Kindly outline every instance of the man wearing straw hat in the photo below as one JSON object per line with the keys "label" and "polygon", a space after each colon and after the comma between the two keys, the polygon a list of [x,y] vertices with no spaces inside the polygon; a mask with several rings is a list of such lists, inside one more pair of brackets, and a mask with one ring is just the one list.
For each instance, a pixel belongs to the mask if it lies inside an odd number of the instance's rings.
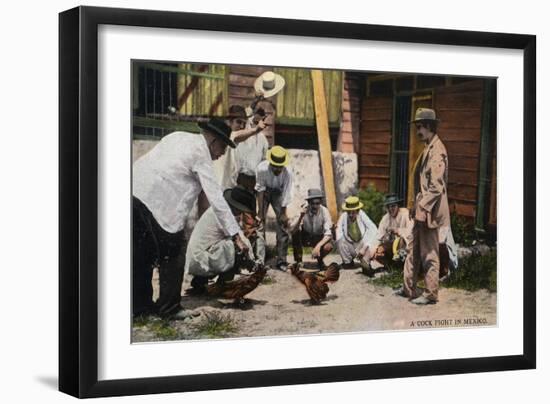
{"label": "man wearing straw hat", "polygon": [[[132,303],[134,316],[153,313],[161,316],[182,319],[191,315],[181,308],[181,292],[186,256],[186,240],[185,227],[189,214],[202,188],[205,193],[216,217],[228,236],[232,237],[238,248],[245,252],[249,249],[239,234],[240,228],[223,196],[214,172],[212,161],[217,159],[225,153],[227,146],[236,147],[229,137],[231,130],[221,119],[214,118],[199,124],[202,134],[195,134],[184,132],[174,132],[166,136],[150,151],[135,162],[133,166],[133,256]],[[160,295],[155,305],[152,300],[152,274],[154,266],[159,266]]]}
{"label": "man wearing straw hat", "polygon": [[295,262],[302,263],[303,246],[313,247],[312,258],[316,259],[320,270],[324,269],[324,264],[323,259],[333,250],[332,236],[333,224],[329,210],[321,204],[324,197],[323,192],[319,189],[309,189],[307,197],[307,205],[303,208],[295,223],[289,226],[292,230],[292,242],[294,258]]}
{"label": "man wearing straw hat", "polygon": [[348,196],[342,206],[343,211],[338,221],[336,228],[336,245],[339,253],[342,259],[344,269],[350,269],[355,267],[354,262],[354,258],[359,258],[361,266],[365,271],[369,265],[367,261],[363,260],[363,256],[369,257],[372,249],[376,246],[376,240],[377,230],[376,226],[362,209],[364,205],[357,196]]}
{"label": "man wearing straw hat", "polygon": [[[448,158],[446,148],[437,134],[437,127],[438,121],[434,109],[420,108],[416,110],[415,118],[412,122],[415,126],[418,138],[425,143],[423,152],[416,161],[414,169],[414,203],[411,213],[414,219],[412,234],[412,243],[409,244],[404,269],[404,284],[401,294],[410,298],[413,303],[420,305],[433,304],[437,302],[438,296],[440,269],[439,242],[440,227],[450,228],[450,219],[447,192]],[[416,284],[421,274],[424,274],[425,290],[421,296],[417,296]]]}
{"label": "man wearing straw hat", "polygon": [[288,227],[287,207],[290,203],[292,199],[292,186],[293,180],[291,172],[287,167],[290,157],[287,150],[280,146],[275,146],[267,151],[266,159],[259,164],[256,170],[256,183],[255,190],[257,191],[259,215],[261,222],[265,225],[265,218],[270,204],[276,214],[276,239],[277,259],[276,268],[285,272],[288,265],[286,258],[289,240],[289,236],[286,230]]}

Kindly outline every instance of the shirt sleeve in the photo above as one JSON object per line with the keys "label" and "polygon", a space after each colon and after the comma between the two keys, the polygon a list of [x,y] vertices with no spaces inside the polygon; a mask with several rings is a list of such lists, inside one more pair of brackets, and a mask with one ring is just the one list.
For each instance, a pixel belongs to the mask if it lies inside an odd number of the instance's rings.
{"label": "shirt sleeve", "polygon": [[219,184],[215,175],[212,160],[201,158],[194,167],[193,172],[197,175],[211,207],[227,235],[232,236],[236,234],[241,230],[227,203],[223,195]]}
{"label": "shirt sleeve", "polygon": [[344,214],[345,213],[342,213],[339,218],[337,223],[336,230],[336,241],[340,240],[343,236],[343,229],[342,229],[344,218],[343,220]]}
{"label": "shirt sleeve", "polygon": [[329,212],[327,208],[323,209],[323,216],[324,220],[323,224],[324,236],[327,236],[332,237],[332,226],[333,226],[331,217]]}
{"label": "shirt sleeve", "polygon": [[378,241],[382,241],[386,233],[388,226],[388,220],[389,222],[388,214],[385,214],[381,220],[379,225],[378,228],[377,237]]}
{"label": "shirt sleeve", "polygon": [[258,192],[262,192],[266,190],[266,174],[264,170],[263,169],[263,164],[260,163],[257,167],[256,170],[256,181],[255,190]]}
{"label": "shirt sleeve", "polygon": [[281,203],[282,207],[286,207],[291,203],[292,199],[292,192],[293,182],[292,175],[288,169],[286,169],[287,176],[286,176],[283,188],[282,202]]}
{"label": "shirt sleeve", "polygon": [[366,213],[361,210],[359,216],[360,220],[364,223],[366,230],[363,235],[362,240],[363,244],[367,244],[371,248],[375,248],[377,244],[377,228],[373,221],[368,217]]}

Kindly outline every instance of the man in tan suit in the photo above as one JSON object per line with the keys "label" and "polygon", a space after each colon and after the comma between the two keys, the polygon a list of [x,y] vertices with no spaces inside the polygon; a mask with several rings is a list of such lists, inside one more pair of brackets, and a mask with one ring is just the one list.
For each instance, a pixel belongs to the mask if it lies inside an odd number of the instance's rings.
{"label": "man in tan suit", "polygon": [[[437,120],[434,109],[419,108],[412,123],[416,126],[417,135],[425,144],[424,150],[416,162],[414,170],[414,204],[411,210],[411,215],[414,219],[412,235],[413,239],[407,248],[407,256],[404,267],[404,286],[400,294],[410,298],[413,303],[421,305],[437,303],[438,298],[439,276],[440,269],[439,248],[439,228],[443,226],[450,226],[450,219],[447,192],[448,158],[446,148],[437,134]],[[426,288],[422,296],[417,296],[416,286],[420,274],[424,274]]]}

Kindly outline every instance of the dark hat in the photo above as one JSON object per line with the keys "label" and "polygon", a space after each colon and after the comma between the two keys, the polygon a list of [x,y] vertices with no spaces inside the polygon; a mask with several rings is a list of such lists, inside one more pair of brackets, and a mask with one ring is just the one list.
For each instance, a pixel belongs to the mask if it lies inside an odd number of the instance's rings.
{"label": "dark hat", "polygon": [[237,187],[224,190],[224,197],[229,205],[241,211],[256,215],[256,199],[253,193],[239,186]]}
{"label": "dark hat", "polygon": [[433,109],[425,108],[418,108],[416,111],[414,120],[410,121],[410,123],[414,123],[422,121],[434,121],[439,122],[439,119],[436,118],[436,114],[434,110]]}
{"label": "dark hat", "polygon": [[399,198],[397,194],[389,194],[385,196],[384,205],[385,206],[392,204],[397,204],[403,201],[403,199]]}
{"label": "dark hat", "polygon": [[198,125],[201,129],[206,130],[214,134],[224,141],[228,145],[233,148],[236,147],[235,143],[230,139],[231,129],[222,119],[218,118],[212,118],[206,122],[199,122]]}
{"label": "dark hat", "polygon": [[313,199],[324,198],[324,196],[323,192],[319,189],[310,189],[309,188],[307,197],[304,199],[308,200]]}

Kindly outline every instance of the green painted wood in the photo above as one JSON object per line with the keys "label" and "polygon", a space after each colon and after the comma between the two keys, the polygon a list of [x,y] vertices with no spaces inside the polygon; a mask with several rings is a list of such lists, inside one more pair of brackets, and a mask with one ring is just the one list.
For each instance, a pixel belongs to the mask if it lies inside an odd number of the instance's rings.
{"label": "green painted wood", "polygon": [[[205,78],[213,80],[225,80],[225,75],[221,74],[203,73],[195,71],[191,68],[182,68],[174,66],[170,66],[157,63],[140,62],[136,62],[137,65],[143,67],[154,70],[164,72],[169,72],[176,73],[184,75],[191,77],[196,77]],[[188,66],[193,66],[190,64],[185,64]]]}
{"label": "green painted wood", "polygon": [[[285,87],[277,96],[277,123],[286,124],[290,124],[287,122],[299,122],[298,124],[304,126],[313,126],[315,123],[315,115],[313,99],[313,88],[309,69],[283,68],[275,68],[274,71],[284,77],[286,83]],[[341,117],[343,75],[342,71],[328,70],[323,71],[325,92],[327,101],[327,112],[331,126],[339,124]]]}
{"label": "green painted wood", "polygon": [[[228,89],[229,81],[227,80],[229,68],[224,65],[207,65],[207,69],[198,76],[192,76],[181,74],[178,83],[178,94],[183,94],[188,87],[194,85],[193,90],[182,105],[179,106],[180,114],[190,116],[207,116],[212,115],[211,109],[215,106],[217,100],[220,94],[222,94],[222,102],[213,110],[213,115],[218,116],[224,116],[228,109]],[[197,71],[206,65],[194,64],[182,64],[179,69],[183,71]],[[220,76],[225,80],[218,80]]]}
{"label": "green painted wood", "polygon": [[175,131],[184,131],[194,133],[199,133],[200,129],[195,122],[175,121],[163,120],[141,117],[136,117],[136,115],[133,119],[133,126],[137,126],[150,128],[154,128],[165,129]]}

